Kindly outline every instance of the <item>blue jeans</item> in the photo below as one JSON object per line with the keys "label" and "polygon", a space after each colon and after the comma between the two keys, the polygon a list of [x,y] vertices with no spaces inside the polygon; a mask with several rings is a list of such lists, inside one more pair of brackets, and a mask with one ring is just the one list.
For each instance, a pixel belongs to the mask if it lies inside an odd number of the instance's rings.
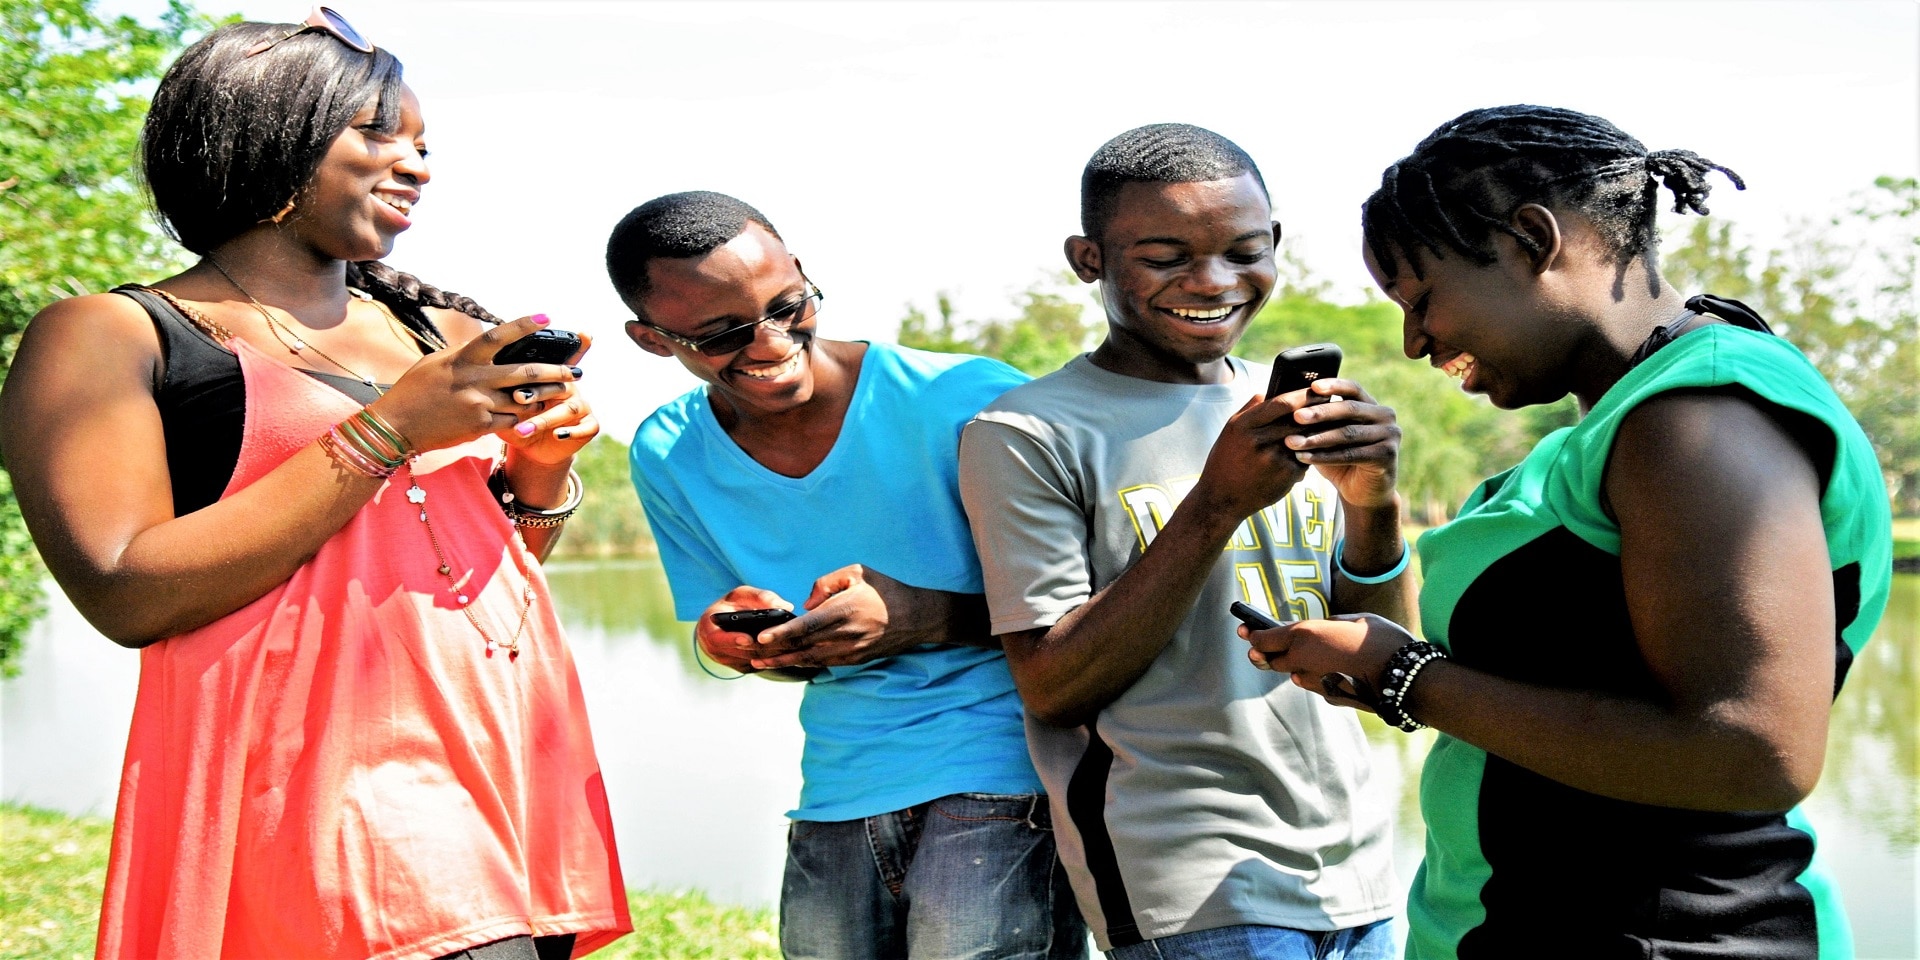
{"label": "blue jeans", "polygon": [[956,794],[888,814],[841,822],[795,821],[791,826],[780,910],[781,949],[788,960],[1062,960],[1086,957],[1087,934],[1055,851],[1045,795]]}
{"label": "blue jeans", "polygon": [[1237,925],[1163,937],[1110,951],[1107,955],[1111,960],[1241,960],[1246,957],[1261,960],[1393,960],[1396,952],[1391,920],[1381,920],[1364,926],[1331,931],[1311,931],[1260,925]]}

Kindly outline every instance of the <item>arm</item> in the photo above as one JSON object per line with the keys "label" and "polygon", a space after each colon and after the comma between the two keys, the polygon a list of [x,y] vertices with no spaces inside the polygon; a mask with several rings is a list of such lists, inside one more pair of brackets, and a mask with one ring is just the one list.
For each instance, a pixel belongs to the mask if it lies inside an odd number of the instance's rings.
{"label": "arm", "polygon": [[984,595],[956,593],[910,586],[857,563],[832,572],[816,581],[800,617],[760,633],[750,664],[756,669],[853,665],[901,653],[924,644],[952,644],[998,650],[998,640],[989,633]]}
{"label": "arm", "polygon": [[[539,509],[557,509],[568,497],[568,474],[575,456],[599,431],[599,423],[574,380],[527,383],[528,399],[513,412],[519,421],[513,428],[495,431],[508,444],[504,466],[508,488],[520,503]],[[450,337],[452,345],[459,346],[485,334],[490,328],[467,314],[452,310],[426,308],[439,328]],[[544,563],[565,530],[564,524],[552,527],[517,527],[526,548]],[[580,349],[567,363],[576,366],[592,346],[592,336],[582,333]]]}
{"label": "arm", "polygon": [[[0,400],[0,439],[24,516],[50,571],[89,622],[114,641],[134,648],[205,625],[262,596],[284,581],[365,504],[383,482],[340,467],[313,443],[243,491],[184,517],[174,517],[162,426],[152,393],[161,362],[159,338],[144,310],[126,298],[109,294],[63,300],[40,312],[24,335]],[[449,350],[420,361],[433,376],[407,376],[383,399],[382,413],[422,449],[451,445],[512,423],[512,416],[492,411],[497,398],[474,359]]]}
{"label": "arm", "polygon": [[[1234,531],[1247,516],[1286,495],[1305,472],[1286,439],[1307,429],[1292,418],[1306,397],[1298,392],[1268,401],[1251,400],[1230,418],[1210,451],[1200,477],[1137,561],[1114,581],[1048,627],[1003,635],[1012,672],[1029,711],[1043,723],[1063,726],[1084,725],[1143,675],[1186,617]],[[1337,447],[1346,461],[1358,462],[1396,455],[1398,433],[1387,408],[1350,404],[1345,414],[1371,417],[1367,422],[1345,426],[1341,437],[1322,442],[1306,455],[1317,463]],[[967,483],[968,458],[998,456],[989,443],[981,441],[969,455],[972,430],[963,446],[963,486],[978,534],[987,525],[1014,523],[997,515],[1005,492],[992,489],[992,476],[983,474]],[[1054,480],[1052,495],[1065,512],[1078,513],[1064,482]],[[982,556],[1008,546],[990,544],[982,537]]]}
{"label": "arm", "polygon": [[[1309,462],[1339,489],[1344,517],[1344,540],[1341,566],[1366,578],[1394,569],[1411,548],[1401,534],[1399,498],[1396,491],[1399,430],[1393,410],[1375,403],[1365,390],[1352,381],[1323,380],[1310,387],[1308,392],[1330,396],[1329,402],[1304,406],[1295,414],[1302,432],[1288,443],[1293,449],[1304,451]],[[1334,572],[1333,608],[1340,613],[1371,612],[1399,623],[1412,624],[1415,608],[1411,578],[1404,573],[1380,584],[1361,584],[1350,579],[1336,566]],[[1361,436],[1377,432],[1382,438],[1371,444],[1353,445]]]}
{"label": "arm", "polygon": [[[1833,686],[1835,618],[1815,464],[1784,426],[1747,400],[1727,395],[1668,394],[1647,402],[1624,421],[1609,462],[1605,488],[1622,529],[1621,562],[1635,639],[1663,694],[1651,700],[1522,684],[1441,660],[1427,666],[1409,692],[1406,709],[1422,721],[1537,773],[1589,792],[1631,801],[1702,810],[1785,810],[1806,797],[1821,771]],[[1336,670],[1370,678],[1406,635],[1385,622],[1321,622],[1257,634],[1256,647],[1274,668],[1293,671],[1295,683],[1318,690],[1318,676]]]}

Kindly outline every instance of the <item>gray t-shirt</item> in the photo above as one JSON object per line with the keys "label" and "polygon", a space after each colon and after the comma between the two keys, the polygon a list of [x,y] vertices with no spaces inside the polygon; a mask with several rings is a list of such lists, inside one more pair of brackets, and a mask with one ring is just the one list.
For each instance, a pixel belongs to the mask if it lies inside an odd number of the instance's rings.
{"label": "gray t-shirt", "polygon": [[[1330,556],[1341,524],[1338,493],[1312,470],[1286,497],[1243,523],[1212,572],[1194,608],[1147,672],[1085,728],[1047,727],[1027,717],[1028,744],[1052,800],[1058,846],[1100,948],[1241,923],[1319,930],[1346,928],[1392,916],[1397,895],[1389,839],[1390,798],[1370,782],[1368,746],[1355,715],[1250,664],[1228,605],[1240,599],[1285,619],[1326,616],[1331,596]],[[981,557],[994,633],[1003,634],[1052,625],[1131,567],[1195,481],[1226,419],[1265,385],[1266,369],[1234,359],[1235,380],[1223,385],[1177,385],[1140,380],[1101,369],[1083,355],[1052,374],[1009,391],[966,426],[961,445],[961,490]]]}

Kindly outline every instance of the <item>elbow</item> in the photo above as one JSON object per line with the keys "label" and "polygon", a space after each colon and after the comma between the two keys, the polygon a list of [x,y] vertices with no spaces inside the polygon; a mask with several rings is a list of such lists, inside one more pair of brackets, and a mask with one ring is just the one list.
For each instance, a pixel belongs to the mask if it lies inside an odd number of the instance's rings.
{"label": "elbow", "polygon": [[1762,738],[1750,739],[1743,749],[1729,749],[1724,752],[1727,762],[1717,778],[1722,790],[1713,806],[1730,812],[1785,812],[1803,802],[1817,785],[1824,763],[1824,728],[1819,738],[1797,746]]}
{"label": "elbow", "polygon": [[1048,727],[1071,728],[1083,726],[1091,722],[1098,714],[1098,709],[1087,709],[1081,705],[1063,702],[1056,698],[1028,699],[1024,700],[1027,713],[1037,722]]}

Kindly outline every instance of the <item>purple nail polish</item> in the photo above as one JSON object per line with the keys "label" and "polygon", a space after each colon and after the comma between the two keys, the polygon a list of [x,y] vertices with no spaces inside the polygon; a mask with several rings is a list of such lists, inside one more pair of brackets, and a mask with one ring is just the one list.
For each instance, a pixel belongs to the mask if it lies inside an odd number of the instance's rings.
{"label": "purple nail polish", "polygon": [[550,320],[546,314],[536,314],[530,318],[538,325],[544,326],[550,324]]}
{"label": "purple nail polish", "polygon": [[535,430],[535,425],[529,421],[520,423],[514,428],[515,432],[524,437],[531,436]]}

